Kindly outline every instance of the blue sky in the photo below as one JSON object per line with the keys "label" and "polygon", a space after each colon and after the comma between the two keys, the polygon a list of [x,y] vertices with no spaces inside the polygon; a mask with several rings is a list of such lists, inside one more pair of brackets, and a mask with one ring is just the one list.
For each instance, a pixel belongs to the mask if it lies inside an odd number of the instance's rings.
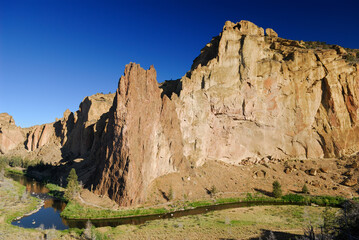
{"label": "blue sky", "polygon": [[359,48],[359,1],[224,1],[138,1],[46,0],[14,0],[8,1],[0,0],[0,112],[7,112],[14,117],[17,124],[23,127],[50,122],[60,117],[67,108],[75,112],[84,97],[100,92],[115,92],[119,78],[123,73],[125,65],[131,62],[135,62],[146,68],[153,64],[157,71],[158,81],[180,78],[189,70],[193,60],[212,37],[219,34],[226,20],[237,22],[243,19],[251,21],[264,28],[271,27],[278,33],[280,37],[298,40],[316,40],[351,48]]}

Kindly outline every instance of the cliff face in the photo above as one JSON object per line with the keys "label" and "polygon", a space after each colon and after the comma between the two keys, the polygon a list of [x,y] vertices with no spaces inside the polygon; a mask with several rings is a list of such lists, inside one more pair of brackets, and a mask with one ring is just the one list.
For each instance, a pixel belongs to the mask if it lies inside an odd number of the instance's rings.
{"label": "cliff face", "polygon": [[256,162],[262,159],[304,158],[320,158],[347,155],[359,151],[357,112],[358,100],[358,67],[347,63],[336,49],[320,50],[306,49],[302,42],[282,39],[271,29],[264,30],[247,21],[236,23],[226,22],[222,33],[205,46],[200,55],[194,61],[191,69],[182,79],[161,84],[162,96],[155,79],[155,72],[152,67],[146,71],[134,64],[127,65],[124,76],[120,80],[114,103],[109,115],[109,121],[103,141],[103,146],[95,158],[99,159],[97,193],[107,194],[123,205],[137,204],[144,201],[148,185],[154,178],[170,172],[178,170],[180,166],[199,166],[208,160],[220,160],[228,163],[237,164],[244,160]]}
{"label": "cliff face", "polygon": [[99,137],[99,130],[102,132],[106,115],[113,102],[114,94],[97,94],[92,96],[86,97],[80,105],[80,109],[75,114],[66,109],[63,118],[51,123],[35,126],[28,128],[21,128],[16,126],[12,117],[5,113],[0,113],[0,152],[4,154],[16,155],[20,155],[32,158],[41,159],[47,162],[57,162],[63,159],[73,159],[77,157],[84,157],[88,156]]}
{"label": "cliff face", "polygon": [[167,97],[161,98],[161,92],[156,79],[156,73],[153,67],[146,71],[136,64],[133,63],[126,66],[124,76],[120,79],[113,105],[109,113],[109,120],[103,137],[100,151],[98,157],[100,159],[98,175],[95,178],[98,193],[109,195],[122,205],[130,205],[137,204],[145,200],[146,190],[151,181],[157,177],[168,173],[176,171],[184,165],[182,153],[182,139],[179,122],[173,104]]}
{"label": "cliff face", "polygon": [[18,145],[24,141],[25,136],[20,127],[16,127],[14,119],[11,116],[6,113],[0,113],[0,153],[5,154],[7,153],[18,146]]}
{"label": "cliff face", "polygon": [[359,64],[350,64],[344,60],[345,49],[336,46],[331,49],[308,49],[304,42],[281,39],[272,28],[264,30],[248,21],[242,21],[238,23],[226,22],[222,32],[203,48],[200,55],[195,59],[190,71],[183,78],[173,81],[167,81],[158,86],[154,67],[146,71],[136,64],[129,64],[121,78],[115,95],[95,95],[84,99],[76,113],[65,112],[64,117],[55,123],[37,126],[24,130],[18,129],[8,115],[0,115],[0,151],[4,153],[22,145],[29,151],[35,152],[55,145],[63,158],[88,157],[95,172],[86,185],[93,184],[97,193],[110,196],[123,206],[134,205],[145,201],[147,188],[153,180],[160,176],[177,171],[187,171],[210,160],[218,160],[232,164],[240,164],[243,160],[255,163],[263,159],[267,161],[273,159],[338,157],[359,152],[358,106],[359,102]]}
{"label": "cliff face", "polygon": [[174,99],[182,130],[185,156],[194,159],[198,166],[208,159],[218,159],[228,162],[235,163],[247,158],[254,160],[269,156],[273,158],[315,158],[339,156],[359,151],[357,121],[358,91],[358,67],[350,65],[334,50],[317,50],[307,49],[299,42],[279,38],[271,28],[266,31],[268,36],[264,35],[263,29],[247,21],[236,23],[226,22],[222,33],[208,44],[194,61],[191,71],[182,80],[182,90],[179,99]]}

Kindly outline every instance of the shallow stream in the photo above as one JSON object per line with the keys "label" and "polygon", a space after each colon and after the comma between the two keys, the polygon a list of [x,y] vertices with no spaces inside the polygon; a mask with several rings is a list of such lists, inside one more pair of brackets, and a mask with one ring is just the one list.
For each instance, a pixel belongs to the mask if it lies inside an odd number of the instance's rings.
{"label": "shallow stream", "polygon": [[[54,198],[48,195],[49,189],[46,188],[44,184],[40,183],[33,179],[25,176],[14,174],[8,174],[7,176],[20,183],[26,186],[26,190],[32,195],[43,200],[45,204],[37,211],[29,215],[13,221],[12,224],[18,226],[26,228],[37,228],[41,227],[45,229],[54,228],[61,230],[72,228],[85,228],[88,219],[77,219],[75,220],[65,219],[60,216],[61,211],[63,211],[66,206],[66,202]],[[161,219],[174,218],[191,215],[204,214],[210,211],[233,208],[266,205],[289,205],[285,203],[269,202],[262,203],[258,202],[241,202],[239,203],[233,203],[200,207],[193,209],[184,210],[163,214],[158,214],[143,216],[128,217],[124,218],[102,219],[92,219],[91,221],[92,225],[99,227],[110,226],[114,227],[123,224],[142,224],[148,221]]]}

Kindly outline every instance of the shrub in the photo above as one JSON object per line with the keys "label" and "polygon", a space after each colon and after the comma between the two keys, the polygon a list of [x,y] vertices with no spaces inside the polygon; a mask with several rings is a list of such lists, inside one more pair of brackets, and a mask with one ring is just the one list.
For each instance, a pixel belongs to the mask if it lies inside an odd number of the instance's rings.
{"label": "shrub", "polygon": [[304,196],[296,194],[289,194],[285,195],[281,197],[285,202],[294,203],[304,203],[306,202],[306,198]]}
{"label": "shrub", "polygon": [[309,194],[309,190],[306,184],[304,184],[302,188],[302,193],[307,194]]}
{"label": "shrub", "polygon": [[169,199],[167,200],[171,200],[170,201],[174,199],[174,194],[172,186],[170,186],[170,187],[167,198]]}
{"label": "shrub", "polygon": [[359,52],[356,53],[356,58],[359,58]]}
{"label": "shrub", "polygon": [[210,191],[210,195],[213,197],[216,195],[217,191],[217,189],[215,185],[212,185],[212,186],[209,191]]}
{"label": "shrub", "polygon": [[355,57],[353,55],[349,54],[345,56],[345,59],[348,61],[354,61],[355,59]]}
{"label": "shrub", "polygon": [[274,197],[276,198],[280,198],[282,195],[282,191],[280,183],[277,180],[273,182],[273,192],[272,192]]}

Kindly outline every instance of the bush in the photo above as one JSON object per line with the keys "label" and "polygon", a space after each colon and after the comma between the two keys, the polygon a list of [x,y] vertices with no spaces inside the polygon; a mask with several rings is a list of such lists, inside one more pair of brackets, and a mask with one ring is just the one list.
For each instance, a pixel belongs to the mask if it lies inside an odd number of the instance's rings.
{"label": "bush", "polygon": [[345,56],[345,59],[348,61],[354,61],[355,59],[355,57],[353,55],[349,54]]}
{"label": "bush", "polygon": [[276,198],[280,198],[282,195],[282,191],[280,183],[277,180],[273,182],[273,192],[272,192],[274,197]]}
{"label": "bush", "polygon": [[302,193],[307,194],[309,194],[309,190],[306,184],[304,184],[302,188]]}
{"label": "bush", "polygon": [[217,189],[215,185],[212,185],[212,186],[209,191],[210,191],[211,198],[212,197],[214,197],[217,193]]}
{"label": "bush", "polygon": [[281,197],[285,202],[294,203],[304,203],[306,202],[306,198],[304,196],[296,194],[289,194],[285,195]]}
{"label": "bush", "polygon": [[356,58],[359,58],[359,52],[356,53]]}

